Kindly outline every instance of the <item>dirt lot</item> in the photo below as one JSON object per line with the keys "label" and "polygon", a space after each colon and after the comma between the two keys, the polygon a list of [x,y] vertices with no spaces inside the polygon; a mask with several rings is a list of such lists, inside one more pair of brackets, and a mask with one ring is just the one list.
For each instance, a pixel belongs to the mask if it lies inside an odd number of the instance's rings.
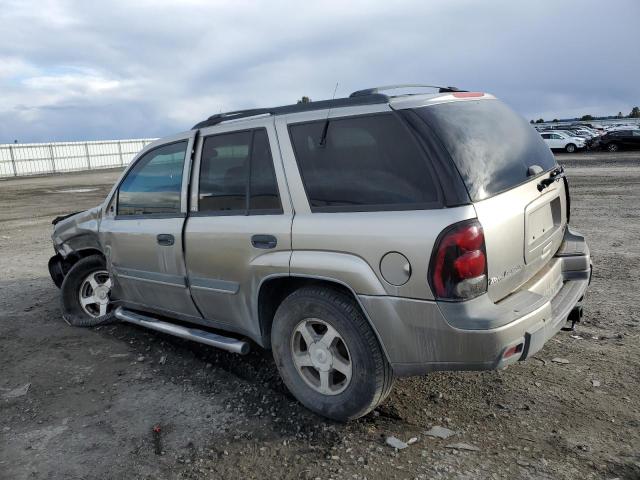
{"label": "dirt lot", "polygon": [[[61,320],[59,293],[47,275],[46,263],[52,251],[49,235],[53,216],[94,206],[104,197],[118,172],[106,172],[0,181],[0,479],[238,478],[276,478],[307,479],[441,478],[640,479],[640,315],[636,306],[640,300],[640,154],[559,155],[568,169],[572,190],[572,226],[588,236],[594,260],[594,277],[585,305],[585,318],[575,334],[560,333],[534,358],[503,371],[476,373],[441,373],[398,381],[393,393],[382,407],[361,420],[346,425],[329,422],[306,411],[284,390],[269,354],[257,350],[245,358],[123,324],[87,329],[69,327]],[[458,432],[447,440],[428,437],[423,433],[435,424]],[[409,448],[398,452],[384,444],[390,434],[404,440],[418,438]],[[479,447],[479,452],[446,447],[461,442]]]}

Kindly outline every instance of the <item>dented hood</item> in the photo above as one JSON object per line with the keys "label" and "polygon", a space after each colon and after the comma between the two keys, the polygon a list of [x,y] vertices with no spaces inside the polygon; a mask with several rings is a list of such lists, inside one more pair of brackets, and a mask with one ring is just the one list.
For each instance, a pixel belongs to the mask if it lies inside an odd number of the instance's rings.
{"label": "dented hood", "polygon": [[65,215],[59,216],[54,218],[51,223],[55,226],[56,225],[61,221],[78,214],[78,213],[82,213],[82,211],[78,211]]}

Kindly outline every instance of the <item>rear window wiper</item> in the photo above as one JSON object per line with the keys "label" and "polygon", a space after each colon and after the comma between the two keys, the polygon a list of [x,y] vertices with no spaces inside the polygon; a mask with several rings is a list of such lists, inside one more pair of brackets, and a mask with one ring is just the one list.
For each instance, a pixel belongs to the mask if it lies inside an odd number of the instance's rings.
{"label": "rear window wiper", "polygon": [[538,191],[542,192],[546,188],[550,185],[557,181],[558,181],[566,176],[563,166],[559,166],[550,172],[550,177],[542,180],[537,186]]}

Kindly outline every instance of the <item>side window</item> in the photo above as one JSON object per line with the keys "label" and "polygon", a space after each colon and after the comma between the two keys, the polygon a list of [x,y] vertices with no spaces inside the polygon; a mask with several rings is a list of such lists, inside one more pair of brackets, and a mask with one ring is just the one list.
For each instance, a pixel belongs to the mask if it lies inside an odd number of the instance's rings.
{"label": "side window", "polygon": [[275,174],[267,134],[265,130],[256,130],[254,133],[251,162],[249,210],[253,212],[277,210],[281,210],[281,206]]}
{"label": "side window", "polygon": [[264,129],[236,132],[210,136],[205,138],[201,157],[198,210],[202,212],[222,212],[242,214],[262,212],[281,213],[281,208],[270,149],[267,135]]}
{"label": "side window", "polygon": [[549,134],[542,134],[542,138],[545,139],[550,139],[551,137],[551,135]]}
{"label": "side window", "polygon": [[201,159],[199,187],[199,211],[246,211],[246,189],[248,174],[248,165],[252,133],[248,131],[210,136],[206,138],[204,142]]}
{"label": "side window", "polygon": [[143,156],[131,169],[119,187],[117,211],[117,215],[176,214],[180,214],[180,205],[183,168],[188,141],[182,141],[154,149]]}
{"label": "side window", "polygon": [[325,141],[321,144],[325,120],[291,125],[289,129],[295,153],[312,211],[351,211],[381,209],[395,210],[432,208],[439,205],[439,197],[427,159],[416,141],[395,114],[380,114],[331,120],[328,126]]}

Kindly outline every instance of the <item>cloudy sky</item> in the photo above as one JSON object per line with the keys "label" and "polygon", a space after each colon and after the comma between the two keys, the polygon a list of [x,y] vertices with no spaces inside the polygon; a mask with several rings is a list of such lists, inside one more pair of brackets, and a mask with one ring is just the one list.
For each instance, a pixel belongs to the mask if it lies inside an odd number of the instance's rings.
{"label": "cloudy sky", "polygon": [[330,98],[338,81],[338,96],[347,96],[352,90],[393,83],[424,83],[449,85],[495,93],[527,118],[560,118],[586,114],[628,114],[632,106],[640,104],[640,0],[435,1],[346,1],[288,2],[273,0],[263,2],[188,0],[105,0],[100,2],[55,0],[0,0],[0,143],[19,142],[154,137],[188,129],[196,122],[217,111],[293,103],[304,94],[314,99]]}

